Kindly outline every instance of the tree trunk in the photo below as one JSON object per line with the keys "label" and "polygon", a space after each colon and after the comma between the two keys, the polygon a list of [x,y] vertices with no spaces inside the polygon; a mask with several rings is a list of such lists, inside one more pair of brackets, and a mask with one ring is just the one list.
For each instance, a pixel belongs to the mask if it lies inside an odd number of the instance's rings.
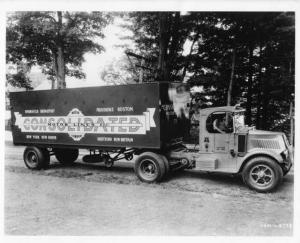
{"label": "tree trunk", "polygon": [[258,88],[259,86],[258,93],[257,105],[256,122],[256,127],[257,129],[261,129],[262,127],[261,111],[261,107],[263,92],[263,88],[262,81],[263,83],[262,76],[262,47],[260,43],[259,65],[259,69],[258,82]]}
{"label": "tree trunk", "polygon": [[293,112],[294,114],[293,110],[294,110],[293,106],[293,102],[290,102],[290,109],[289,114],[290,112],[289,116],[290,120],[290,143],[293,147],[294,145],[294,116]]}
{"label": "tree trunk", "polygon": [[[172,70],[174,70],[174,65],[175,64],[178,51],[180,34],[179,33],[180,26],[181,22],[180,16],[180,12],[176,12],[174,17],[170,16],[171,20],[169,20],[169,25],[173,24],[169,35],[168,36],[168,41],[170,41],[169,48],[168,56],[168,60],[172,60],[167,62],[167,68],[166,72],[168,73],[168,77],[170,80],[172,74]],[[170,37],[172,34],[172,40]]]}
{"label": "tree trunk", "polygon": [[65,75],[65,64],[63,50],[63,42],[62,37],[60,32],[62,28],[62,13],[60,10],[58,13],[57,11],[58,17],[58,24],[57,43],[57,51],[56,56],[57,70],[56,74],[57,84],[57,89],[61,89],[66,88]]}
{"label": "tree trunk", "polygon": [[51,89],[55,89],[55,80],[53,79],[51,79]]}
{"label": "tree trunk", "polygon": [[252,105],[253,85],[253,69],[252,65],[253,59],[253,48],[252,44],[250,44],[249,49],[249,72],[247,90],[247,95],[246,112],[246,123],[247,125],[251,125],[252,121],[252,115],[251,113]]}
{"label": "tree trunk", "polygon": [[168,36],[168,13],[166,12],[160,12],[159,15],[159,48],[158,67],[158,74],[157,79],[160,81],[165,80],[167,81],[169,77],[167,70],[167,51],[169,39]]}
{"label": "tree trunk", "polygon": [[[139,75],[139,83],[142,83],[144,78],[144,68],[140,68]],[[145,61],[146,60],[142,59],[141,64],[142,67],[146,66],[145,65]]]}
{"label": "tree trunk", "polygon": [[[290,143],[293,147],[294,145],[294,108],[293,104],[294,100],[292,99],[291,98],[290,105],[290,110],[289,114],[290,122]],[[292,69],[292,61],[290,61],[289,64],[289,75],[292,82],[295,80],[293,80]]]}
{"label": "tree trunk", "polygon": [[65,75],[65,65],[63,53],[63,48],[60,46],[58,46],[57,57],[57,68],[58,66],[57,73],[57,88],[60,89],[66,88]]}
{"label": "tree trunk", "polygon": [[232,56],[232,60],[231,71],[230,80],[228,89],[227,100],[227,106],[230,106],[231,104],[232,94],[232,90],[234,78],[235,61],[236,57],[236,48],[234,47]]}
{"label": "tree trunk", "polygon": [[55,78],[53,77],[51,81],[51,89],[55,89],[55,79],[57,80],[58,73],[57,58],[57,54],[55,50],[52,50],[53,56],[52,55],[53,61],[53,69],[55,74]]}
{"label": "tree trunk", "polygon": [[265,73],[265,77],[262,86],[263,91],[262,94],[262,109],[261,113],[262,113],[261,123],[260,128],[264,130],[267,129],[268,123],[268,113],[269,95],[268,79],[269,71],[269,66],[267,66],[266,69]]}

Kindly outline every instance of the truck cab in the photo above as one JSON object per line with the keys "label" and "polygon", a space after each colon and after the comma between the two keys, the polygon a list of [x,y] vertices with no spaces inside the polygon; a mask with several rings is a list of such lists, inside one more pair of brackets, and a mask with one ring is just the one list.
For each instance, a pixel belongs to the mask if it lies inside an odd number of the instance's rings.
{"label": "truck cab", "polygon": [[253,127],[246,126],[244,122],[244,112],[246,111],[238,106],[225,106],[203,109],[200,111],[199,122],[199,143],[196,149],[192,150],[187,148],[169,152],[169,159],[183,160],[187,164],[187,168],[195,170],[236,174],[241,174],[245,183],[251,188],[261,192],[269,191],[275,188],[280,182],[283,176],[287,174],[292,165],[292,154],[291,147],[284,133],[258,130]]}

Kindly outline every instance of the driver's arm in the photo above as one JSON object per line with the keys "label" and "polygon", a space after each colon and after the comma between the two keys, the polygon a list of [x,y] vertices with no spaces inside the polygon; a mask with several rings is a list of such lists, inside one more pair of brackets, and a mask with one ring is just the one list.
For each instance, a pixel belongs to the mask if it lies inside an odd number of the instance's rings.
{"label": "driver's arm", "polygon": [[215,119],[213,123],[213,128],[219,132],[220,133],[224,134],[225,132],[220,129],[219,129],[217,125],[218,119]]}

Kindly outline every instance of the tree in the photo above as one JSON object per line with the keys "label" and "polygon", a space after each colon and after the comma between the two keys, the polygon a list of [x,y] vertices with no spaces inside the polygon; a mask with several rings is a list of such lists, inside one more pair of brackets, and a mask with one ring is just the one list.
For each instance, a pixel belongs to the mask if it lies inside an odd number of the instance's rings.
{"label": "tree", "polygon": [[9,84],[15,87],[21,88],[25,88],[27,90],[31,90],[32,88],[32,82],[28,76],[28,71],[29,73],[30,69],[26,63],[22,62],[18,62],[17,65],[13,66],[9,66],[7,67],[6,80],[6,87],[8,83]]}
{"label": "tree", "polygon": [[7,24],[7,36],[6,59],[8,63],[17,63],[21,61],[26,62],[29,66],[38,65],[42,67],[42,71],[52,80],[52,89],[56,80],[56,88],[66,88],[65,76],[72,76],[78,78],[84,78],[85,74],[81,71],[81,66],[84,60],[83,55],[87,52],[100,53],[104,50],[103,46],[99,45],[96,41],[104,37],[102,31],[105,26],[112,20],[109,14],[102,12],[59,12],[17,12],[9,14]]}
{"label": "tree", "polygon": [[180,80],[181,78],[179,71],[184,63],[180,60],[183,50],[183,46],[189,34],[192,29],[185,25],[189,24],[188,17],[180,15],[180,12],[133,12],[128,14],[128,18],[132,21],[132,25],[124,26],[134,32],[134,40],[136,44],[137,48],[135,52],[148,60],[149,68],[156,71],[150,73],[152,74],[147,77],[148,81],[159,80]]}
{"label": "tree", "polygon": [[294,77],[295,69],[295,14],[291,12],[191,12],[186,15],[181,15],[177,12],[137,12],[128,14],[133,22],[132,29],[134,33],[137,48],[136,52],[153,60],[151,66],[160,71],[160,80],[167,76],[169,81],[186,81],[192,86],[201,86],[206,100],[206,105],[220,106],[228,104],[235,104],[242,100],[241,105],[246,108],[246,120],[248,125],[256,124],[258,128],[286,131],[289,125],[289,107],[293,99],[295,81]]}
{"label": "tree", "polygon": [[101,78],[106,84],[111,85],[127,84],[134,83],[136,78],[133,72],[129,71],[131,67],[128,59],[124,56],[118,60],[114,59],[104,67],[100,74]]}

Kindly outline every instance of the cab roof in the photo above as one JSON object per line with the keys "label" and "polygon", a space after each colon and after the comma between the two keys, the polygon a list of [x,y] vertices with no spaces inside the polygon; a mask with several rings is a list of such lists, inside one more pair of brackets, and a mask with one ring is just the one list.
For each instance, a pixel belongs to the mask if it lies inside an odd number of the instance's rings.
{"label": "cab roof", "polygon": [[202,115],[207,115],[214,112],[222,112],[220,111],[229,112],[242,112],[246,110],[242,108],[241,107],[236,105],[237,106],[225,106],[215,107],[207,108],[203,109],[200,111]]}

